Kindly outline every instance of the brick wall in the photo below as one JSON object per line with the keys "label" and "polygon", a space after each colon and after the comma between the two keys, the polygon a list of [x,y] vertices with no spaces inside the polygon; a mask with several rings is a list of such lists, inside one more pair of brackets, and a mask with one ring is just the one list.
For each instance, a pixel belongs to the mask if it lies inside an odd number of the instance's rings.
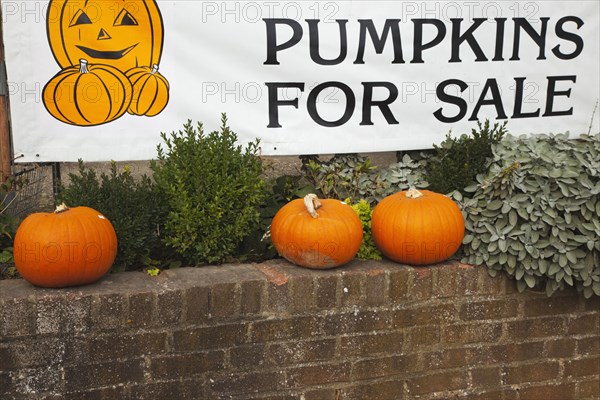
{"label": "brick wall", "polygon": [[316,271],[296,268],[280,260],[258,265],[231,265],[167,271],[154,279],[140,272],[111,275],[93,285],[65,290],[37,289],[22,281],[0,281],[0,399],[314,399],[318,400],[437,399],[540,399],[600,399],[600,304],[597,298],[586,300],[571,291],[552,298],[535,292],[517,293],[512,282],[502,277],[491,279],[484,269],[455,263],[415,269],[387,262],[354,262],[340,270]]}

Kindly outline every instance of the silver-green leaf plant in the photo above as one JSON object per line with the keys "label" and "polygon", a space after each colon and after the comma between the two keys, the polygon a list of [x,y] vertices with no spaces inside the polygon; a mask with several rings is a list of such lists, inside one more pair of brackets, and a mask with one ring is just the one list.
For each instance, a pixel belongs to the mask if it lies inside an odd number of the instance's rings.
{"label": "silver-green leaf plant", "polygon": [[508,136],[493,147],[494,160],[487,174],[478,176],[478,183],[469,187],[465,191],[473,194],[462,202],[466,226],[466,234],[463,242],[464,262],[479,265],[485,265],[492,276],[503,270],[516,281],[520,292],[527,288],[545,290],[548,296],[567,287],[575,287],[587,298],[600,294],[600,135],[584,135],[572,140],[567,134],[518,137]]}

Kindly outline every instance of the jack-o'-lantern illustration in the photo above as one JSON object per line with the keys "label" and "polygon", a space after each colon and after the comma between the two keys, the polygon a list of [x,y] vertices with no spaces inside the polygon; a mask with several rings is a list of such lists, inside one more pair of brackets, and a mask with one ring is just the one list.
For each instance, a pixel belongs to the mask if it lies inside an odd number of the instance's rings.
{"label": "jack-o'-lantern illustration", "polygon": [[[66,89],[65,84],[69,83],[82,89],[81,81],[96,80],[107,89],[108,97],[112,102],[115,93],[111,91],[113,86],[122,87],[116,82],[126,77],[128,90],[124,109],[135,115],[155,116],[164,109],[168,101],[169,84],[164,76],[150,69],[160,63],[163,45],[163,26],[162,17],[156,0],[50,0],[47,18],[47,34],[50,47],[55,59],[62,71],[50,80],[44,90],[43,100],[47,110],[57,119],[73,125],[88,126],[111,122],[124,114],[119,103],[117,109],[94,103],[70,96],[58,96],[60,89]],[[84,71],[79,60],[85,60],[100,73],[88,75],[91,71]],[[110,76],[100,71],[113,71],[121,72]],[[134,85],[128,78],[133,76],[140,81]],[[77,89],[70,88],[73,95],[78,94]],[[71,78],[64,80],[65,76],[74,77],[73,83]],[[118,88],[116,95],[122,94]],[[141,70],[148,72],[140,75]],[[119,96],[117,103],[123,99]],[[101,97],[105,101],[107,96]]]}
{"label": "jack-o'-lantern illustration", "polygon": [[163,45],[163,29],[162,18],[155,0],[51,0],[48,13],[47,32],[51,49],[58,64],[63,68],[77,65],[80,58],[86,59],[92,64],[105,64],[113,66],[124,72],[135,67],[159,64]]}

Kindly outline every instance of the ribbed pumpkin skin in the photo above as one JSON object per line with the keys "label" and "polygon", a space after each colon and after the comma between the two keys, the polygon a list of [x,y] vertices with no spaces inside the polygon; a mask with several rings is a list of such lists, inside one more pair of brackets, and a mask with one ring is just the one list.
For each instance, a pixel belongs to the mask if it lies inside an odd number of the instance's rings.
{"label": "ribbed pumpkin skin", "polygon": [[399,192],[385,198],[375,207],[372,217],[372,235],[377,246],[386,257],[394,261],[411,265],[425,265],[437,263],[446,260],[454,254],[461,244],[464,236],[464,219],[460,210],[456,203],[444,195],[421,189],[422,197],[414,199],[406,198],[406,191]]}
{"label": "ribbed pumpkin skin", "polygon": [[128,110],[129,113],[135,115],[144,115],[151,117],[160,113],[166,106],[169,100],[169,84],[165,77],[158,72],[158,66],[153,68],[145,67],[138,67],[128,71],[126,74],[133,86],[133,95],[131,103]]}
{"label": "ribbed pumpkin skin", "polygon": [[37,286],[54,288],[89,284],[99,279],[109,271],[115,259],[117,248],[117,238],[112,225],[102,214],[88,207],[74,207],[58,213],[33,213],[23,220],[16,233],[14,243],[14,259],[16,267],[23,278]]}
{"label": "ribbed pumpkin skin", "polygon": [[295,264],[304,267],[316,269],[326,269],[335,267],[345,264],[353,259],[359,250],[363,236],[362,225],[355,211],[348,205],[338,200],[330,199],[320,199],[322,205],[317,211],[319,218],[313,218],[306,209],[302,198],[291,201],[280,209],[272,220],[271,229],[271,238],[274,245],[280,255]]}
{"label": "ribbed pumpkin skin", "polygon": [[46,84],[43,91],[43,101],[47,110],[52,116],[61,121],[69,124],[81,126],[93,126],[110,122],[122,116],[126,111],[131,101],[132,93],[132,86],[126,75],[112,66],[99,64],[94,65],[86,63],[63,69]]}

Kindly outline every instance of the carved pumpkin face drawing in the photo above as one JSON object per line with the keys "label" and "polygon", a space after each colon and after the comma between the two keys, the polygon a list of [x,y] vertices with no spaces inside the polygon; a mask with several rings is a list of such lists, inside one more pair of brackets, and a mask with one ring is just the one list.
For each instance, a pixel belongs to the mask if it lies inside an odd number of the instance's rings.
{"label": "carved pumpkin face drawing", "polygon": [[155,0],[51,0],[48,8],[47,29],[48,39],[55,59],[62,68],[78,65],[81,58],[86,59],[92,64],[101,64],[113,66],[124,72],[135,67],[159,64],[163,43],[163,28],[161,15]]}

